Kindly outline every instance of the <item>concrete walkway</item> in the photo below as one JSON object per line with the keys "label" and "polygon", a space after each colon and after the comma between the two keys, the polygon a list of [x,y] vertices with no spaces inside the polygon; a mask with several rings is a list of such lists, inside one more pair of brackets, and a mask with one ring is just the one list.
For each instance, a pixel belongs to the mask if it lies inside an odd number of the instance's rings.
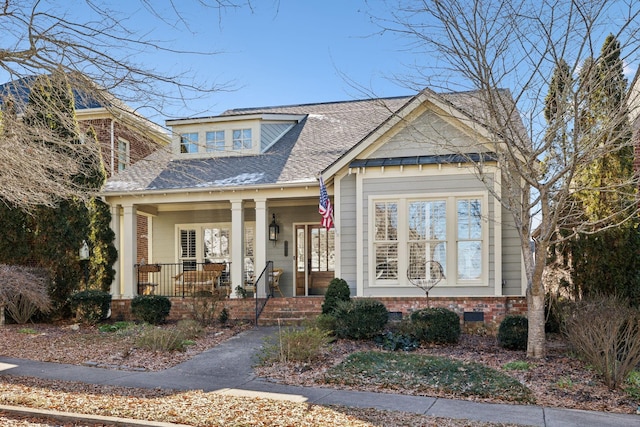
{"label": "concrete walkway", "polygon": [[[255,362],[253,358],[262,345],[264,337],[275,332],[275,327],[258,327],[240,334],[184,363],[160,372],[132,372],[0,357],[0,375],[18,375],[106,385],[147,388],[168,388],[180,390],[200,390],[238,396],[255,396],[324,405],[336,404],[354,407],[373,408],[408,412],[434,416],[466,419],[486,422],[513,423],[536,426],[613,426],[640,426],[640,415],[616,414],[592,411],[571,410],[524,405],[491,404],[449,399],[339,390],[327,388],[290,386],[273,383],[257,377],[253,373],[251,367]],[[136,425],[171,425],[164,423],[154,423],[144,422]]]}

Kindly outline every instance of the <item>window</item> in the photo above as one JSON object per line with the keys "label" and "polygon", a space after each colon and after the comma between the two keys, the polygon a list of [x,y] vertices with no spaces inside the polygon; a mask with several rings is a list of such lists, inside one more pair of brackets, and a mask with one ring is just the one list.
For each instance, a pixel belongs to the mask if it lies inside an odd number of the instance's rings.
{"label": "window", "polygon": [[225,151],[225,131],[210,131],[206,133],[206,152]]}
{"label": "window", "polygon": [[117,163],[117,168],[119,172],[124,171],[129,164],[130,149],[129,142],[125,140],[119,139],[118,140]]}
{"label": "window", "polygon": [[447,239],[446,234],[447,230],[446,207],[446,200],[433,200],[429,201],[413,201],[409,202],[408,216],[408,224],[409,230],[408,241],[409,267],[414,271],[422,269],[425,274],[424,267],[427,261],[436,261],[440,263],[443,268],[446,278]]}
{"label": "window", "polygon": [[240,129],[238,130],[233,130],[233,150],[248,150],[252,148],[252,129]]}
{"label": "window", "polygon": [[[178,226],[178,257],[185,270],[195,270],[198,263],[213,262],[231,262],[231,249],[232,243],[231,228],[231,224],[227,223],[211,225],[205,224]],[[245,232],[245,270],[250,269],[253,273],[254,249],[254,227],[253,223],[247,223],[244,228]]]}
{"label": "window", "polygon": [[180,151],[182,154],[191,153],[198,153],[198,133],[185,133],[181,135],[181,142]]}
{"label": "window", "polygon": [[375,203],[375,222],[374,245],[374,251],[376,271],[376,279],[397,279],[398,275],[398,203],[381,201]]}
{"label": "window", "polygon": [[180,244],[179,260],[183,265],[184,270],[195,270],[196,268],[197,257],[196,250],[196,229],[182,229],[180,232],[180,239],[179,246]]}
{"label": "window", "polygon": [[311,263],[310,267],[312,272],[318,272],[335,271],[335,236],[334,229],[327,230],[326,228],[319,226],[314,226],[310,228],[310,257]]}
{"label": "window", "polygon": [[482,270],[481,264],[482,256],[482,234],[481,203],[479,199],[459,199],[457,202],[457,259],[458,261],[457,272],[459,280],[467,280],[480,279]]}
{"label": "window", "polygon": [[442,267],[446,279],[440,284],[457,285],[479,285],[486,281],[488,265],[488,252],[486,221],[482,220],[486,203],[485,196],[468,196],[444,195],[431,198],[408,197],[388,200],[374,199],[371,204],[372,214],[371,232],[372,238],[370,254],[375,270],[372,274],[373,284],[384,285],[394,284],[409,285],[408,274],[427,277],[427,261],[437,261]]}

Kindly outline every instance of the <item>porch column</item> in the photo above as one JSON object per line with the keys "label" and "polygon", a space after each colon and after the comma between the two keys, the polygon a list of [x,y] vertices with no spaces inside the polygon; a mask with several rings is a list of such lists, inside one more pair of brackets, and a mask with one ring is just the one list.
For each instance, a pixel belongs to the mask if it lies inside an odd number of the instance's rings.
{"label": "porch column", "polygon": [[138,293],[133,291],[136,285],[136,276],[134,266],[136,262],[137,252],[137,208],[132,204],[131,206],[123,206],[123,219],[121,264],[122,270],[120,272],[123,284],[123,298],[132,298]]}
{"label": "porch column", "polygon": [[[267,260],[266,254],[267,234],[267,220],[266,199],[255,199],[255,219],[256,223],[254,241],[254,268],[256,277],[262,271],[266,264]],[[261,298],[267,297],[265,289],[260,288],[257,296]]]}
{"label": "porch column", "polygon": [[[111,228],[115,235],[113,243],[119,254],[121,254],[121,231],[120,227],[121,219],[121,211],[120,206],[116,205],[117,206],[111,206]],[[115,273],[113,281],[110,288],[110,293],[114,299],[120,299],[123,293],[121,283],[122,257],[118,255],[118,259],[114,267]]]}
{"label": "porch column", "polygon": [[239,286],[244,287],[244,201],[240,199],[238,200],[231,200],[232,210],[232,224],[231,235],[233,240],[231,258],[231,285],[232,287],[231,298],[237,297],[235,293],[235,287]]}

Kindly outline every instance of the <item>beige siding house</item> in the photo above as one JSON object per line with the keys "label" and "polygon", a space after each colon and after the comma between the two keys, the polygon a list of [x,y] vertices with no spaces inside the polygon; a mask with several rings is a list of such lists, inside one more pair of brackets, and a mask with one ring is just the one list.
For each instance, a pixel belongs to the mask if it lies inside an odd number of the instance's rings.
{"label": "beige siding house", "polygon": [[[185,277],[190,276],[195,291],[222,286],[234,298],[238,286],[260,295],[270,290],[259,286],[259,278],[269,269],[283,269],[278,285],[285,297],[322,295],[333,276],[345,279],[356,297],[424,297],[425,292],[414,284],[416,278],[431,279],[427,266],[437,262],[445,273],[429,296],[458,298],[471,297],[487,298],[522,297],[525,291],[519,240],[510,217],[491,194],[501,194],[500,166],[488,148],[497,137],[472,118],[479,107],[472,93],[438,94],[426,90],[414,96],[326,103],[229,110],[218,116],[168,120],[173,136],[171,144],[111,177],[102,192],[113,211],[113,225],[120,250],[117,279],[112,288],[113,297],[126,299],[147,291],[170,296],[185,296]],[[319,176],[324,178],[334,211],[335,228],[326,229],[319,224]],[[140,259],[135,234],[137,213],[148,217],[147,259]],[[479,180],[467,158],[484,158],[484,183]],[[209,264],[224,264],[224,273],[213,277],[206,273]],[[141,284],[154,286],[150,291]]]}

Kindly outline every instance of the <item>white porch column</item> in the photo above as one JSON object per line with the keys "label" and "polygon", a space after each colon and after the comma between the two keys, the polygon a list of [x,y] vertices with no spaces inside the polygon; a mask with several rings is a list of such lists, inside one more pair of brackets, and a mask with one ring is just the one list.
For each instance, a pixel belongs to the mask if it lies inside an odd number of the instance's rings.
{"label": "white porch column", "polygon": [[231,264],[231,284],[232,288],[231,297],[236,297],[235,290],[237,286],[244,286],[244,202],[241,200],[231,200],[232,210],[232,226],[231,233],[233,244],[232,243]]}
{"label": "white porch column", "polygon": [[120,206],[111,206],[111,228],[115,235],[113,244],[117,250],[119,255],[114,268],[115,271],[114,280],[111,285],[110,292],[114,299],[120,299],[123,293],[120,273],[122,269],[121,242],[122,242],[121,235],[121,229],[120,225],[121,221],[121,211]]}
{"label": "white porch column", "polygon": [[133,206],[123,206],[123,219],[121,264],[122,270],[120,272],[123,284],[123,298],[133,298],[135,295],[134,289],[136,285],[136,276],[134,266],[136,262],[137,252],[137,207]]}
{"label": "white porch column", "polygon": [[[255,219],[256,223],[255,228],[254,245],[254,268],[256,277],[262,271],[266,264],[267,260],[266,254],[267,234],[267,222],[268,220],[266,206],[266,199],[255,199]],[[260,288],[257,296],[261,298],[266,297],[266,289]]]}

